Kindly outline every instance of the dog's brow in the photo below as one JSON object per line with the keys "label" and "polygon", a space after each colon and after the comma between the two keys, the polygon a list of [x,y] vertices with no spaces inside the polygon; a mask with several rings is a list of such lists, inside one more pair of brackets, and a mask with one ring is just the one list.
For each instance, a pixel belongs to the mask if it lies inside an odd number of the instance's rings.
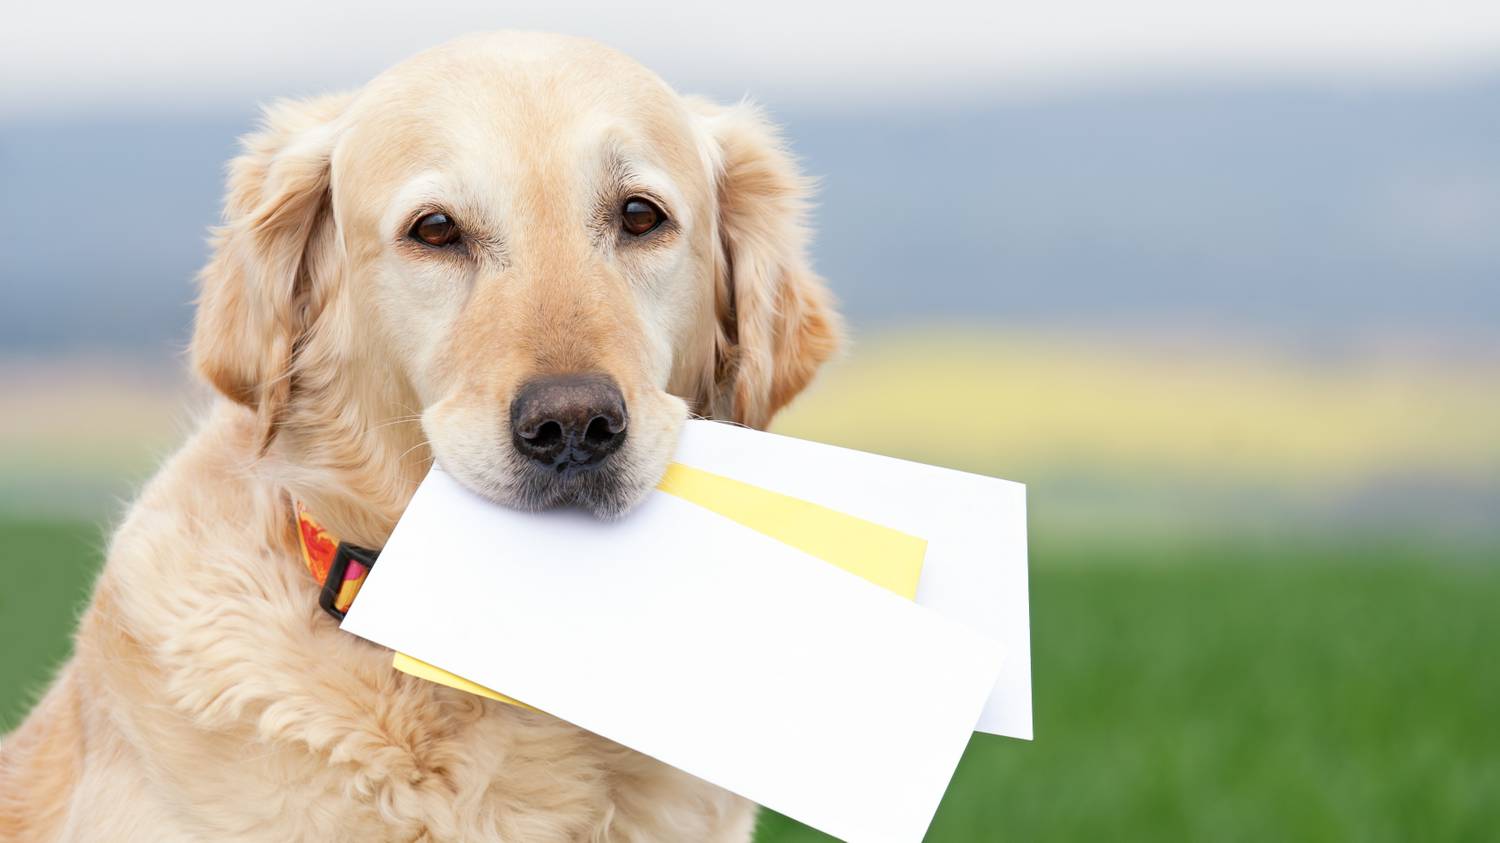
{"label": "dog's brow", "polygon": [[682,207],[682,199],[675,185],[666,173],[652,163],[649,157],[643,158],[632,155],[627,148],[616,142],[608,145],[604,153],[604,200],[612,200],[628,194],[644,194],[667,209],[675,217],[679,217],[686,209]]}
{"label": "dog's brow", "polygon": [[609,185],[617,190],[625,190],[640,180],[637,172],[624,152],[619,146],[611,144],[605,154],[605,172]]}
{"label": "dog's brow", "polygon": [[445,198],[441,176],[436,171],[427,171],[416,176],[400,187],[392,198],[392,204],[387,213],[387,228],[404,224],[405,218],[419,208],[428,205],[439,203]]}

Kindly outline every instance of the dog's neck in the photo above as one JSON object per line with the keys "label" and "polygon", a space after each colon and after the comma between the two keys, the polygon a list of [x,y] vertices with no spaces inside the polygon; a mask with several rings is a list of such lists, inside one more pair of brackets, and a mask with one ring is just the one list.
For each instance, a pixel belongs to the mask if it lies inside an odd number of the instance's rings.
{"label": "dog's neck", "polygon": [[416,423],[408,425],[371,425],[356,429],[340,426],[289,426],[277,432],[268,447],[250,446],[255,434],[248,436],[246,449],[254,453],[252,473],[258,481],[267,483],[279,494],[289,515],[295,502],[301,502],[330,532],[344,540],[369,548],[382,548],[433,460]]}

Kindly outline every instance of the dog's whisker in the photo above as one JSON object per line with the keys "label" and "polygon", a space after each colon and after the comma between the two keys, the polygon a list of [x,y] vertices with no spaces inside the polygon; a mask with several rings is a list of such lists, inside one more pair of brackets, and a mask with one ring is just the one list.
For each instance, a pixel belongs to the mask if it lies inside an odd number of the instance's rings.
{"label": "dog's whisker", "polygon": [[[424,447],[430,448],[432,443],[424,436],[422,441],[403,451],[397,458],[397,463],[401,462],[414,451]],[[436,458],[430,452],[425,459],[428,463],[434,462]]]}
{"label": "dog's whisker", "polygon": [[399,425],[415,423],[421,422],[421,415],[412,415],[414,416],[399,417],[391,419],[375,424],[370,427],[370,431],[376,431]]}

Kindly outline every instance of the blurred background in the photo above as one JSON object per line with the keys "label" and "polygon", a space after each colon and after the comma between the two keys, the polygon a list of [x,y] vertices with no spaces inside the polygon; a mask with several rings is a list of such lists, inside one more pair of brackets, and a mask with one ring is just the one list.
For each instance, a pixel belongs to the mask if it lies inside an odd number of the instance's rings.
{"label": "blurred background", "polygon": [[[851,351],[775,424],[784,433],[1020,480],[1030,486],[1036,742],[976,736],[928,839],[1483,839],[1500,824],[1500,433],[1500,4],[1147,0],[1126,4],[861,4],[499,3],[458,0],[441,5],[263,3],[27,4],[7,12],[0,54],[0,733],[14,726],[60,660],[114,518],[206,402],[181,360],[207,228],[217,220],[224,166],[265,100],[355,86],[404,56],[463,32],[511,26],[593,35],[634,55],[682,91],[759,100],[785,127],[807,170],[821,179],[816,262],[840,296],[857,336]],[[770,814],[761,841],[818,840],[820,835]]]}

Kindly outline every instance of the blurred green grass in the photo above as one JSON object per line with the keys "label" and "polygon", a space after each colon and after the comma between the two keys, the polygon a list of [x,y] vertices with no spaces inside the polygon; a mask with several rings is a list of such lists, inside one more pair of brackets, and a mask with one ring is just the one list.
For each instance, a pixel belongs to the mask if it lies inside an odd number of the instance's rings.
{"label": "blurred green grass", "polygon": [[[1477,840],[1490,838],[1500,819],[1500,679],[1493,650],[1500,637],[1500,567],[1495,550],[1354,539],[1273,544],[1229,539],[1068,545],[1037,536],[1032,563],[1033,649],[1037,741],[1030,743],[976,735],[931,829],[929,841],[1128,839],[1244,839]],[[99,556],[100,530],[87,523],[0,521],[0,642],[0,732],[13,727],[60,658]],[[757,839],[763,843],[824,840],[815,832],[768,812]]]}
{"label": "blurred green grass", "polygon": [[19,723],[26,709],[38,698],[52,672],[66,658],[79,613],[87,599],[95,573],[103,557],[103,535],[101,526],[75,521],[28,519],[22,520],[0,517],[0,616],[0,736]]}

